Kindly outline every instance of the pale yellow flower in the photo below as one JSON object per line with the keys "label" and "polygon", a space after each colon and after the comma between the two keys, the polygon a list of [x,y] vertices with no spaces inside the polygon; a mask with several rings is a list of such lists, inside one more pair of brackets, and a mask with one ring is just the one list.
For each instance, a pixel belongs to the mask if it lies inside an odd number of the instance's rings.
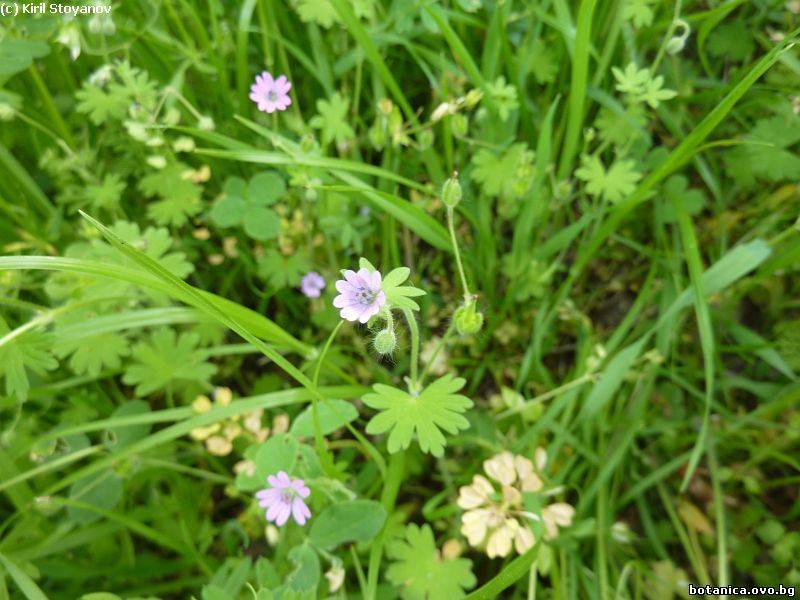
{"label": "pale yellow flower", "polygon": [[193,440],[201,441],[205,440],[213,434],[220,430],[221,427],[219,423],[215,423],[205,427],[199,427],[194,429],[189,433]]}
{"label": "pale yellow flower", "polygon": [[227,406],[231,403],[233,396],[231,389],[227,387],[219,387],[215,389],[214,396],[215,402],[219,405],[223,407]]}
{"label": "pale yellow flower", "polygon": [[[482,547],[490,558],[508,556],[512,549],[521,554],[531,548],[536,541],[529,521],[541,521],[545,540],[550,540],[558,536],[558,528],[569,526],[572,522],[575,511],[568,503],[554,503],[543,507],[538,515],[525,510],[523,494],[540,492],[544,489],[543,472],[547,462],[547,454],[543,448],[537,448],[534,454],[534,461],[507,451],[502,452],[484,461],[483,468],[487,476],[475,475],[470,485],[460,487],[457,503],[463,510],[461,531],[472,547]],[[557,493],[558,489],[550,489],[542,498]]]}
{"label": "pale yellow flower", "polygon": [[225,437],[217,435],[215,435],[205,440],[206,447],[209,453],[218,456],[227,456],[232,450],[232,444],[230,440]]}
{"label": "pale yellow flower", "polygon": [[278,543],[280,535],[278,528],[274,525],[270,523],[265,528],[265,537],[269,545],[274,547]]}
{"label": "pale yellow flower", "polygon": [[571,525],[575,511],[573,507],[566,503],[553,503],[541,509],[541,516],[545,531],[545,538],[549,540],[558,536],[558,527],[566,527]]}
{"label": "pale yellow flower", "polygon": [[285,414],[281,414],[274,417],[272,425],[272,430],[274,434],[285,433],[289,428],[289,416]]}
{"label": "pale yellow flower", "polygon": [[483,467],[485,472],[493,479],[504,485],[511,485],[516,479],[517,473],[516,473],[514,457],[510,452],[505,451],[483,462]]}
{"label": "pale yellow flower", "polygon": [[202,414],[208,412],[212,407],[211,401],[208,397],[204,395],[199,395],[192,403],[192,408],[194,412],[198,414]]}
{"label": "pale yellow flower", "polygon": [[463,546],[459,540],[455,539],[449,539],[443,544],[441,552],[442,556],[444,560],[452,560],[459,557],[463,551]]}
{"label": "pale yellow flower", "polygon": [[490,499],[491,495],[494,491],[492,484],[484,477],[480,475],[475,475],[471,485],[461,487],[459,491],[458,506],[466,510],[472,509],[487,503]]}
{"label": "pale yellow flower", "polygon": [[243,473],[247,476],[251,476],[255,475],[256,471],[256,465],[253,461],[249,460],[241,460],[234,465],[234,472],[237,474]]}
{"label": "pale yellow flower", "polygon": [[243,424],[245,428],[252,433],[257,434],[262,428],[262,421],[263,409],[258,409],[246,414]]}
{"label": "pale yellow flower", "polygon": [[340,565],[333,566],[324,574],[328,582],[331,594],[337,592],[343,584],[345,576],[345,569]]}
{"label": "pale yellow flower", "polygon": [[242,433],[242,428],[238,424],[233,422],[229,422],[223,429],[223,435],[230,441],[234,440],[237,437]]}

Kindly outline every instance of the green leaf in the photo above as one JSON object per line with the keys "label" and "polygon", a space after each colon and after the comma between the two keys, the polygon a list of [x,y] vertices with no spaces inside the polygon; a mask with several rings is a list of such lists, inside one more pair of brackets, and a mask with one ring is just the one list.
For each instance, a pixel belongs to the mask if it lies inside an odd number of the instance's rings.
{"label": "green leaf", "polygon": [[638,28],[649,26],[653,23],[654,12],[652,7],[656,0],[624,0],[622,15],[623,19],[629,20]]}
{"label": "green leaf", "polygon": [[[343,427],[358,418],[358,411],[352,403],[344,400],[335,399],[317,403],[317,416],[322,435],[327,435]],[[313,407],[309,406],[293,420],[290,431],[294,436],[312,437],[314,433]]]}
{"label": "green leaf", "polygon": [[386,519],[386,511],[380,503],[370,500],[353,500],[331,505],[316,517],[309,533],[309,541],[316,546],[324,550],[330,550],[344,543],[351,542],[360,542],[372,540],[382,528]]}
{"label": "green leaf", "polygon": [[454,434],[469,427],[469,423],[462,413],[473,405],[472,401],[464,395],[455,394],[465,385],[465,380],[447,374],[429,385],[417,395],[412,395],[405,391],[382,384],[373,385],[374,393],[366,394],[363,398],[364,403],[370,407],[382,411],[371,419],[367,426],[366,431],[371,434],[380,434],[391,430],[387,443],[388,451],[392,453],[408,448],[415,432],[421,450],[442,457],[446,441],[441,429]]}
{"label": "green leaf", "polygon": [[267,476],[273,475],[282,470],[292,475],[297,463],[300,447],[299,443],[292,435],[284,434],[276,434],[263,443],[250,446],[244,453],[244,458],[251,461],[255,464],[255,471],[251,474],[244,472],[238,473],[236,479],[236,487],[241,491],[249,492],[264,488],[267,484]]}
{"label": "green leaf", "polygon": [[637,172],[633,161],[617,159],[607,171],[597,155],[589,155],[583,154],[581,158],[581,167],[575,171],[575,176],[587,183],[586,188],[587,193],[597,197],[604,197],[613,202],[620,202],[630,195],[636,188],[636,184],[641,178],[641,174]]}
{"label": "green leaf", "polygon": [[[142,423],[133,425],[112,427],[108,430],[111,436],[108,446],[112,448],[121,448],[129,445],[149,435],[151,429],[151,425],[146,423]],[[140,415],[146,415],[151,412],[149,404],[142,400],[130,400],[120,405],[112,414],[110,418],[115,419]]]}
{"label": "green leaf", "polygon": [[242,222],[247,206],[246,202],[243,198],[234,196],[226,196],[214,204],[210,212],[210,216],[215,225],[225,228],[237,225]]}
{"label": "green leaf", "polygon": [[[27,371],[31,371],[42,376],[45,372],[56,368],[59,364],[49,353],[49,344],[42,334],[34,332],[25,332],[0,345],[0,377],[5,379],[5,395],[15,397],[20,404],[26,401],[30,386]],[[0,339],[10,332],[8,325],[0,315]]]}
{"label": "green leaf", "polygon": [[269,282],[272,287],[279,290],[285,287],[299,284],[302,275],[310,269],[310,261],[300,252],[285,256],[271,247],[258,261],[258,275]]}
{"label": "green leaf", "polygon": [[464,590],[473,587],[477,581],[471,570],[472,564],[470,560],[462,558],[444,559],[437,549],[431,527],[426,524],[421,527],[410,523],[405,529],[405,538],[389,545],[387,554],[395,560],[387,570],[387,578],[401,590],[401,596],[407,600],[445,600],[464,597]]}
{"label": "green leaf", "polygon": [[46,42],[39,40],[20,40],[4,39],[0,41],[0,76],[10,76],[25,70],[32,64],[34,59],[41,58],[49,54],[50,48]]}
{"label": "green leaf", "polygon": [[283,178],[276,171],[266,171],[255,175],[250,180],[248,187],[248,197],[251,203],[259,205],[272,205],[285,194],[286,186]]}
{"label": "green leaf", "polygon": [[98,377],[104,369],[118,370],[122,363],[122,357],[130,355],[129,341],[122,335],[112,332],[106,332],[84,337],[61,337],[58,343],[53,346],[53,351],[62,359],[70,355],[69,366],[78,375],[87,374],[92,377]]}
{"label": "green leaf", "polygon": [[260,241],[264,241],[276,238],[281,230],[281,221],[279,216],[271,209],[261,206],[255,206],[251,205],[247,210],[243,216],[244,228],[245,233],[252,238]]}
{"label": "green leaf", "polygon": [[0,554],[0,563],[23,594],[27,600],[48,600],[48,598],[26,572],[15,563],[1,553]]}
{"label": "green leaf", "polygon": [[319,99],[316,103],[318,114],[309,121],[310,126],[321,131],[322,144],[327,144],[333,141],[340,147],[345,145],[355,137],[355,133],[349,124],[348,111],[349,102],[339,92],[335,92],[329,100]]}
{"label": "green leaf", "polygon": [[[393,308],[406,308],[414,310],[420,310],[419,305],[410,298],[425,295],[426,292],[418,288],[411,286],[404,286],[400,285],[410,276],[410,269],[406,267],[398,267],[387,274],[382,280],[381,287],[386,296],[387,304]],[[375,270],[374,267],[370,270]]]}
{"label": "green leaf", "polygon": [[663,217],[665,222],[670,223],[677,223],[677,213],[675,207],[677,202],[682,202],[684,208],[689,215],[695,215],[699,213],[703,210],[706,200],[701,190],[688,187],[688,179],[683,175],[675,175],[666,180],[663,186],[663,196],[665,201],[663,205]]}
{"label": "green leaf", "polygon": [[531,185],[534,172],[533,167],[534,154],[525,143],[516,143],[498,157],[492,152],[486,149],[482,150],[473,158],[474,168],[471,173],[472,178],[480,184],[485,194],[492,196],[501,196],[507,199],[519,199],[525,194]]}
{"label": "green leaf", "polygon": [[235,600],[233,596],[217,585],[210,584],[203,586],[201,593],[201,600]]}
{"label": "green leaf", "polygon": [[172,329],[164,328],[153,332],[147,342],[143,341],[134,346],[132,353],[135,362],[126,370],[123,380],[127,385],[135,385],[137,395],[144,396],[172,384],[182,384],[188,382],[206,383],[216,372],[216,367],[205,361],[202,354],[197,351],[199,336],[194,333],[184,333],[179,336]]}
{"label": "green leaf", "polygon": [[708,37],[707,50],[714,56],[723,58],[730,61],[739,61],[747,59],[755,48],[752,30],[747,26],[745,21],[737,20],[730,23],[723,24],[716,28]]}
{"label": "green leaf", "polygon": [[[69,489],[69,499],[93,506],[103,510],[110,510],[118,504],[122,497],[122,480],[111,470],[106,470],[76,481]],[[85,525],[101,518],[101,514],[90,509],[69,505],[67,509],[67,514],[72,521],[80,525]]]}
{"label": "green leaf", "polygon": [[202,209],[201,197],[202,188],[183,175],[190,167],[180,162],[172,162],[162,169],[142,178],[139,183],[139,188],[146,196],[161,198],[156,202],[151,202],[148,206],[148,216],[160,225],[170,225],[178,227],[184,224],[192,217],[198,214]]}

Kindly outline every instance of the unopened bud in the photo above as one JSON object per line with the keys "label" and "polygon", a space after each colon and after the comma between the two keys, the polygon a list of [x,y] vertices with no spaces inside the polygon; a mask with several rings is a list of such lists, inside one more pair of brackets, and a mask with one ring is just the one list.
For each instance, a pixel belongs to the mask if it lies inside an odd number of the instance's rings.
{"label": "unopened bud", "polygon": [[477,304],[474,300],[470,300],[454,312],[454,324],[459,334],[464,336],[473,335],[479,332],[482,327],[484,318],[482,313],[477,310]]}
{"label": "unopened bud", "polygon": [[673,55],[680,53],[684,49],[685,43],[685,38],[675,36],[669,39],[665,47],[666,54]]}
{"label": "unopened bud", "polygon": [[396,347],[397,343],[396,333],[391,328],[386,328],[377,333],[373,341],[373,346],[376,352],[382,355],[387,355],[392,353]]}
{"label": "unopened bud", "polygon": [[197,126],[198,128],[205,131],[211,131],[215,129],[215,124],[213,119],[209,116],[202,116],[198,119]]}
{"label": "unopened bud", "polygon": [[442,188],[441,197],[443,203],[449,208],[453,208],[461,201],[462,195],[462,189],[455,173],[454,176],[445,181]]}
{"label": "unopened bud", "polygon": [[481,100],[483,96],[483,92],[478,89],[471,89],[467,94],[465,98],[465,104],[467,108],[472,108],[478,104]]}

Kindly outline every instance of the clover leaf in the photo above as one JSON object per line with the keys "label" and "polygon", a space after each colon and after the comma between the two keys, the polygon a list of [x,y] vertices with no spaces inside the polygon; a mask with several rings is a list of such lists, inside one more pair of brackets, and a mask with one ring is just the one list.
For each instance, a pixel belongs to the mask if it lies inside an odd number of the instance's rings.
{"label": "clover leaf", "polygon": [[285,192],[286,188],[282,177],[273,171],[266,171],[255,175],[247,182],[238,177],[229,178],[224,185],[224,197],[214,205],[210,213],[211,220],[218,226],[224,228],[242,226],[247,236],[260,241],[264,241],[276,238],[280,232],[280,217],[270,208]]}
{"label": "clover leaf", "polygon": [[416,431],[418,444],[422,450],[435,456],[442,456],[446,441],[441,429],[453,434],[469,427],[469,423],[462,413],[472,406],[473,402],[465,396],[456,393],[464,386],[466,380],[447,374],[430,384],[417,395],[383,384],[377,384],[373,386],[374,393],[366,394],[362,399],[367,406],[382,411],[371,419],[367,426],[366,431],[371,434],[380,434],[391,430],[387,443],[388,450],[391,454],[409,447]]}

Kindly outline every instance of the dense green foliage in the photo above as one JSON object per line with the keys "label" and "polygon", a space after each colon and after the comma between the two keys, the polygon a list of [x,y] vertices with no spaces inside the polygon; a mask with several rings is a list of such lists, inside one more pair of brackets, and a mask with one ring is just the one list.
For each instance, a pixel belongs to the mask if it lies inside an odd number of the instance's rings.
{"label": "dense green foliage", "polygon": [[[203,600],[290,598],[648,598],[686,597],[687,584],[800,586],[800,424],[799,215],[800,133],[800,2],[793,0],[125,0],[104,14],[48,15],[0,12],[0,598],[199,598]],[[255,495],[281,471],[306,482],[311,519],[293,517],[278,528]],[[265,70],[292,81],[288,109],[262,113],[248,95],[256,75]],[[377,312],[363,325],[332,301],[349,283]],[[312,270],[326,280],[310,291]]]}

